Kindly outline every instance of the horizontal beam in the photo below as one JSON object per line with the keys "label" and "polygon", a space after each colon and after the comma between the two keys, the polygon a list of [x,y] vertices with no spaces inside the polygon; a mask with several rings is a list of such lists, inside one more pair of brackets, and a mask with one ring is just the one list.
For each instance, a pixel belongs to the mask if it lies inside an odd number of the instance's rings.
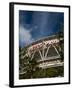
{"label": "horizontal beam", "polygon": [[53,64],[41,65],[42,66],[39,65],[40,68],[44,69],[53,67],[64,66],[64,62],[60,63],[57,63]]}
{"label": "horizontal beam", "polygon": [[48,57],[42,59],[44,60],[40,59],[42,60],[37,60],[37,62],[44,61],[52,60],[61,58],[59,55],[58,56]]}

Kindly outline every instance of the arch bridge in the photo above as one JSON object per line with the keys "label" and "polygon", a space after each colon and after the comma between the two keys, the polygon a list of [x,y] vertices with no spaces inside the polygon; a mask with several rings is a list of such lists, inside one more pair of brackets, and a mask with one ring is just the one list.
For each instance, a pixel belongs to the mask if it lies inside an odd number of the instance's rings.
{"label": "arch bridge", "polygon": [[23,58],[27,55],[29,55],[30,58],[31,56],[31,60],[34,58],[36,58],[38,65],[37,66],[44,69],[47,68],[54,67],[63,66],[64,64],[64,62],[62,61],[64,61],[62,57],[63,56],[64,46],[64,41],[63,37],[60,38],[54,37],[50,38],[44,38],[33,43],[27,47],[27,53],[21,57]]}

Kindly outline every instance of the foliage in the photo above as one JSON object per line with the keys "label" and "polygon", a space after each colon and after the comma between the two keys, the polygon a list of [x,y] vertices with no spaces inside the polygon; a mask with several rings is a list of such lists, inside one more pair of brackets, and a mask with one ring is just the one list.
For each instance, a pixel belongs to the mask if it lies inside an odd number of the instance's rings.
{"label": "foliage", "polygon": [[[19,61],[22,67],[23,69],[24,67],[24,72],[27,72],[25,74],[21,75],[19,75],[20,80],[22,78],[26,78],[24,79],[28,78],[32,78],[33,76],[33,71],[34,73],[36,69],[36,65],[37,63],[34,57],[32,60],[31,57],[28,55],[23,58],[25,59],[21,59],[21,55]],[[25,55],[27,51],[27,49],[23,49],[23,55]]]}

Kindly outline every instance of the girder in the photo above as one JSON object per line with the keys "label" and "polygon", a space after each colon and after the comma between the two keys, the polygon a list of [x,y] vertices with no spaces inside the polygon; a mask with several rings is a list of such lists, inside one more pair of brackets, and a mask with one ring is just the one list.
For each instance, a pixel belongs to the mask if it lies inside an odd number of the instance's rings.
{"label": "girder", "polygon": [[[55,46],[56,45],[51,44],[53,45],[49,45],[46,49],[46,53],[45,50],[44,45],[42,49],[42,54],[41,52],[38,48],[37,50],[39,53],[41,60],[49,59],[47,60],[52,59],[58,57],[56,58],[60,58],[60,56],[59,52]],[[57,56],[48,57],[47,55],[48,55],[49,50],[52,46],[53,47],[57,54]],[[33,59],[34,56],[36,51],[35,51],[32,56]]]}
{"label": "girder", "polygon": [[[44,68],[50,68],[50,67],[58,67],[58,66],[63,66],[64,65],[64,62],[60,62],[61,56],[60,56],[60,52],[59,51],[61,51],[61,47],[59,46],[59,40],[58,39],[56,39],[55,40],[53,39],[54,42],[53,43],[51,43],[52,42],[52,40],[50,40],[45,42],[45,41],[42,41],[39,43],[39,46],[38,43],[36,44],[34,46],[38,45],[39,47],[35,49],[35,47],[34,47],[34,50],[32,49],[32,51],[30,50],[32,48],[32,46],[30,47],[30,49],[29,48],[27,49],[27,53],[24,55],[21,56],[21,59],[24,59],[27,56],[31,57],[31,60],[34,58],[34,56],[35,56],[36,52],[38,52],[40,57],[40,59],[37,59],[37,61],[38,63],[43,62],[42,64],[38,64],[38,66],[44,69]],[[56,56],[48,56],[49,55],[49,51],[52,46],[57,54]],[[27,72],[24,72],[24,70],[23,69],[21,70],[20,74],[23,74]],[[53,62],[51,63],[49,62],[51,60],[51,61],[55,61],[55,63]],[[22,55],[23,51],[21,52]],[[63,40],[63,38],[60,39]],[[44,61],[46,61],[46,63]],[[40,46],[40,45],[42,45]],[[58,49],[57,48],[58,47]],[[41,50],[43,50],[41,51]],[[49,43],[49,44],[48,44]],[[58,50],[59,49],[59,50]],[[56,61],[55,61],[56,60]]]}

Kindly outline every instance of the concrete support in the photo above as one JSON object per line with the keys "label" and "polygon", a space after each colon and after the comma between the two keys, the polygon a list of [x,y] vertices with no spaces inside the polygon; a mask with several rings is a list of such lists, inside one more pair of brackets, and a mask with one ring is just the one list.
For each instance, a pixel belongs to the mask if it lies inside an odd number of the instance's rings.
{"label": "concrete support", "polygon": [[60,56],[59,52],[58,51],[54,45],[52,45],[59,56]]}
{"label": "concrete support", "polygon": [[41,58],[43,61],[43,57],[40,50],[38,50]]}
{"label": "concrete support", "polygon": [[47,49],[46,54],[45,52],[45,57],[46,59],[49,49],[51,47],[50,45]]}
{"label": "concrete support", "polygon": [[31,61],[33,59],[35,52],[34,52],[31,58]]}

